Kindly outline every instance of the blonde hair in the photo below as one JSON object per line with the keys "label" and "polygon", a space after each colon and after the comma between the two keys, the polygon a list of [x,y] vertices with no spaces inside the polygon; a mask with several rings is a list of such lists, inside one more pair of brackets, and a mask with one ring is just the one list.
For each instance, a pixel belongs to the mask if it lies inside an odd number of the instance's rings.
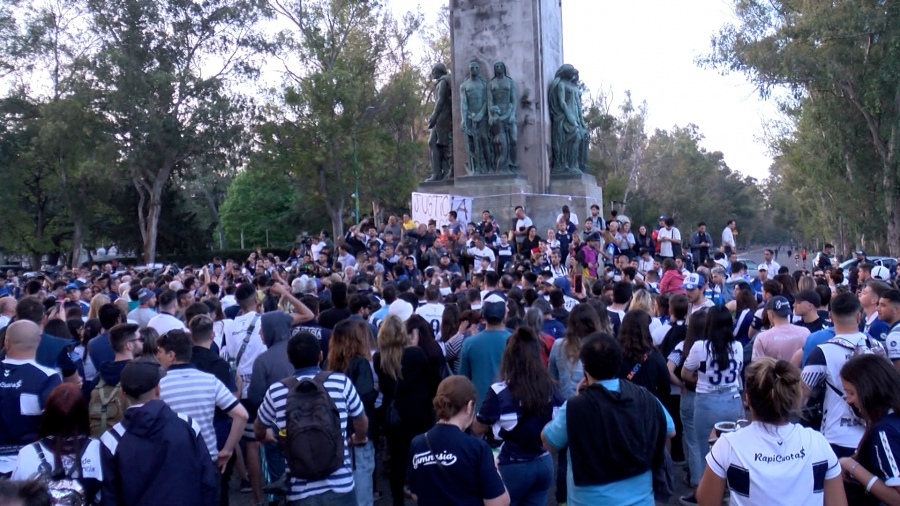
{"label": "blonde hair", "polygon": [[798,281],[797,285],[798,291],[811,290],[815,290],[816,285],[815,279],[811,276],[802,276]]}
{"label": "blonde hair", "polygon": [[639,309],[645,312],[649,315],[653,315],[656,314],[653,297],[650,293],[642,289],[638,289],[634,291],[629,307],[629,311]]}
{"label": "blonde hair", "polygon": [[377,345],[380,357],[379,358],[381,368],[387,375],[395,380],[402,380],[401,363],[403,351],[406,347],[410,346],[410,340],[405,327],[403,323],[399,317],[395,315],[389,315],[384,320],[379,330],[377,340]]}
{"label": "blonde hair", "polygon": [[101,293],[96,295],[91,299],[90,306],[88,314],[88,319],[99,318],[99,311],[100,307],[106,304],[111,303],[109,297]]}

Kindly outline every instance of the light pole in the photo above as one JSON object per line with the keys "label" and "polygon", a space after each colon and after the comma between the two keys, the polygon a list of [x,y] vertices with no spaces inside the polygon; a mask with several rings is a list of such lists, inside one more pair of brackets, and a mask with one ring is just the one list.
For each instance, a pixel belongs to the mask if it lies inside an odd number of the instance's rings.
{"label": "light pole", "polygon": [[357,227],[360,222],[360,215],[359,202],[360,198],[359,191],[358,153],[358,138],[358,126],[366,120],[375,109],[375,107],[371,105],[367,107],[359,121],[354,126],[352,138],[354,175],[355,179],[355,191],[354,195],[355,199],[355,220]]}

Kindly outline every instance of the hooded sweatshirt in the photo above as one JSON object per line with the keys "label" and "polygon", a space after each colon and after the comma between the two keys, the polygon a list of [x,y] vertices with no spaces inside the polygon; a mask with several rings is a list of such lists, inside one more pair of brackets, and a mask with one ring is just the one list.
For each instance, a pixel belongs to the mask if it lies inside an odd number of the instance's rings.
{"label": "hooded sweatshirt", "polygon": [[271,385],[294,374],[295,369],[287,358],[287,342],[291,336],[291,330],[292,316],[280,310],[262,314],[261,321],[261,330],[267,350],[260,354],[256,359],[253,366],[247,401],[249,410],[253,415],[261,404],[266,392]]}
{"label": "hooded sweatshirt", "polygon": [[217,501],[217,480],[209,452],[201,434],[200,427],[187,416],[175,414],[162,400],[154,399],[145,404],[128,408],[122,421],[101,437],[101,456],[103,472],[102,506],[135,506],[140,505],[171,506],[191,505],[214,506]]}

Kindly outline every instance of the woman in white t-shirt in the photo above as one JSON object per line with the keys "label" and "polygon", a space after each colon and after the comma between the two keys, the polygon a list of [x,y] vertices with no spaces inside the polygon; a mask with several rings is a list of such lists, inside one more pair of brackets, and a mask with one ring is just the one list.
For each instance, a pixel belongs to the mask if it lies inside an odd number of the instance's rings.
{"label": "woman in white t-shirt", "polygon": [[[735,421],[743,417],[742,403],[740,398],[741,374],[743,366],[743,349],[740,343],[736,341],[733,332],[733,321],[730,311],[723,306],[715,306],[708,309],[704,338],[694,343],[688,353],[682,368],[682,378],[687,381],[696,381],[696,395],[694,403],[694,443],[699,451],[692,457],[695,461],[694,469],[702,469],[702,461],[698,463],[696,459],[704,459],[708,451],[708,438],[715,424],[722,421]],[[687,497],[685,502],[690,502],[694,497]]]}
{"label": "woman in white t-shirt", "polygon": [[726,485],[730,491],[730,505],[735,506],[766,506],[776,504],[788,504],[795,506],[847,505],[839,461],[822,433],[788,421],[796,416],[802,396],[800,370],[786,361],[763,357],[748,367],[744,398],[749,409],[750,427],[721,435],[706,459],[707,466],[697,492],[698,504],[721,504]]}

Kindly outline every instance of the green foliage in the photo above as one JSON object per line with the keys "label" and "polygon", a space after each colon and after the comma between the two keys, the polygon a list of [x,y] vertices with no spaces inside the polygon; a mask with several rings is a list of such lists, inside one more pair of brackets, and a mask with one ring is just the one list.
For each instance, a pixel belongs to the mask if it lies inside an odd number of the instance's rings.
{"label": "green foliage", "polygon": [[221,218],[227,239],[229,244],[239,245],[242,232],[245,245],[265,245],[268,231],[268,244],[292,244],[299,231],[292,212],[297,195],[288,176],[272,171],[260,170],[252,163],[249,168],[241,172],[232,180],[221,208]]}
{"label": "green foliage", "polygon": [[892,256],[900,255],[900,170],[897,152],[900,135],[900,103],[895,99],[900,93],[900,25],[894,4],[881,2],[789,2],[785,0],[735,0],[738,23],[724,27],[713,41],[712,52],[699,63],[728,72],[740,72],[747,75],[765,97],[784,87],[792,93],[783,105],[791,123],[790,128],[773,146],[778,154],[771,184],[772,200],[788,207],[779,212],[796,220],[785,224],[807,241],[823,238],[836,243],[843,239],[842,249],[845,254],[858,245],[870,250],[888,250]]}

